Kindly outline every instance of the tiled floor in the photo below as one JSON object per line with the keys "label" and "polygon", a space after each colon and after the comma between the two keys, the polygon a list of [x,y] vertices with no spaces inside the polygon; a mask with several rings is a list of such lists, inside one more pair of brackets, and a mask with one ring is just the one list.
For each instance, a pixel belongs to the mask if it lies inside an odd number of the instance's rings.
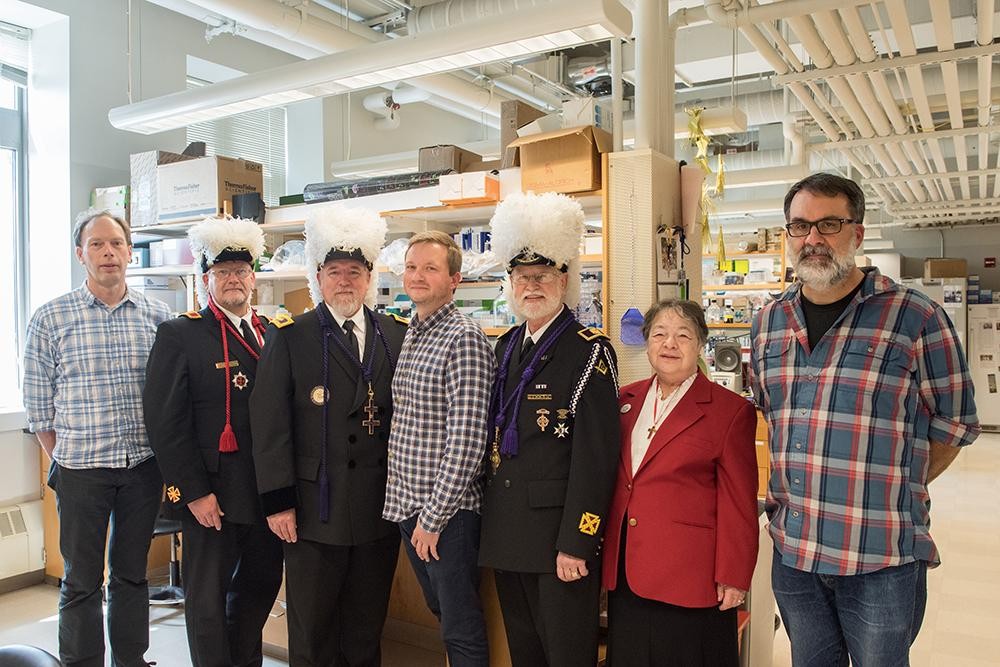
{"label": "tiled floor", "polygon": [[[961,454],[951,468],[931,485],[933,533],[942,555],[943,564],[928,574],[929,600],[923,628],[910,656],[913,667],[983,667],[1000,665],[1000,517],[1000,505],[997,500],[1000,483],[1000,434],[984,434],[976,443]],[[56,652],[56,588],[41,585],[0,596],[0,645],[15,643],[33,644]],[[165,607],[152,608],[149,659],[157,662],[158,667],[185,667],[189,665],[182,610]],[[443,661],[438,654],[391,642],[383,642],[383,664],[387,667],[441,667]],[[781,629],[776,635],[773,667],[791,667],[787,637]],[[266,667],[285,664],[267,657]]]}

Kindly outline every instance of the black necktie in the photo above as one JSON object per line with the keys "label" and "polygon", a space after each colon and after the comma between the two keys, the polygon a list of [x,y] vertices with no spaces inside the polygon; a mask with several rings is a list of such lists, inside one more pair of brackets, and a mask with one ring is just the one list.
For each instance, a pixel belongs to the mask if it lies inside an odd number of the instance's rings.
{"label": "black necktie", "polygon": [[343,323],[343,328],[347,337],[348,344],[354,347],[355,350],[358,354],[358,359],[361,360],[362,356],[361,348],[359,342],[359,338],[355,333],[355,323],[349,319]]}
{"label": "black necktie", "polygon": [[240,329],[244,338],[255,353],[259,354],[261,350],[257,337],[255,333],[247,320],[241,319]]}
{"label": "black necktie", "polygon": [[519,358],[519,363],[522,364],[529,358],[530,352],[534,346],[534,339],[529,337],[524,342],[521,348]]}

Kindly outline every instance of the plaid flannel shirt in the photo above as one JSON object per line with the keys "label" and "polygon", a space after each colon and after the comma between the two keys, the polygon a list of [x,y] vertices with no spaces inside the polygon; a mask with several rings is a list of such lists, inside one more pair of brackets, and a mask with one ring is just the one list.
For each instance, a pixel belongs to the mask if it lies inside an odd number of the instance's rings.
{"label": "plaid flannel shirt", "polygon": [[495,370],[495,357],[488,340],[480,327],[458,311],[452,301],[422,321],[414,317],[406,334],[392,383],[394,411],[388,453],[388,477],[383,518],[397,523],[419,513],[419,524],[427,531],[439,533],[459,509],[479,511],[483,495],[483,463],[488,435],[489,405]]}
{"label": "plaid flannel shirt", "polygon": [[111,308],[95,297],[85,284],[41,306],[34,314],[28,326],[24,363],[23,399],[31,432],[56,431],[56,445],[52,456],[63,467],[76,469],[133,467],[153,456],[143,420],[142,401],[146,364],[158,324],[170,317],[169,307],[129,289],[121,302]]}
{"label": "plaid flannel shirt", "polygon": [[770,426],[771,472],[766,504],[772,537],[785,565],[807,572],[837,575],[854,575],[919,560],[935,565],[940,561],[929,531],[929,496],[926,481],[931,441],[950,446],[968,446],[980,433],[969,372],[956,333],[943,310],[922,293],[897,285],[875,269],[866,269],[863,285],[839,319],[811,351],[809,347],[799,285],[794,285],[755,317],[751,334],[751,380],[753,392]]}

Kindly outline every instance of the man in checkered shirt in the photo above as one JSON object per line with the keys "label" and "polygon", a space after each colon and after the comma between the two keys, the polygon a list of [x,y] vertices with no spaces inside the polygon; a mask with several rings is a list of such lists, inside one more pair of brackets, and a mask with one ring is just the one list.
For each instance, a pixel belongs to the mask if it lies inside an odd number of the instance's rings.
{"label": "man in checkered shirt", "polygon": [[872,268],[858,269],[853,258],[864,236],[865,195],[855,181],[820,172],[793,185],[785,199],[788,262],[795,268],[799,281],[762,310],[751,331],[752,387],[770,428],[771,472],[766,505],[775,546],[771,583],[791,642],[793,665],[813,667],[847,665],[907,665],[909,648],[921,626],[927,595],[926,570],[940,563],[930,532],[928,486],[980,432],[970,378],[958,336],[943,309],[921,293],[901,286]]}
{"label": "man in checkered shirt", "polygon": [[404,288],[417,309],[406,334],[392,384],[394,409],[388,455],[388,477],[383,518],[398,523],[406,550],[430,609],[438,618],[451,667],[489,666],[486,630],[478,592],[479,582],[478,556],[484,461],[490,398],[495,371],[494,355],[485,334],[475,322],[458,312],[452,297],[461,279],[462,253],[450,236],[440,232],[423,232],[411,238],[405,259]]}

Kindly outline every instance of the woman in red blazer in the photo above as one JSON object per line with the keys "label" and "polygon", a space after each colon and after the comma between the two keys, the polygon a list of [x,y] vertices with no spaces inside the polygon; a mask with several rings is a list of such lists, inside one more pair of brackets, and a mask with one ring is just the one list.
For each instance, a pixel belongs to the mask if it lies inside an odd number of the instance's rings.
{"label": "woman in red blazer", "polygon": [[736,610],[748,590],[756,560],[758,540],[757,479],[754,440],[756,413],[749,401],[709,380],[698,369],[698,357],[709,335],[701,307],[695,302],[669,299],[655,304],[644,316],[643,333],[654,376],[622,388],[619,401],[623,448],[604,542],[603,583],[609,592],[609,667],[729,667],[738,665]]}

